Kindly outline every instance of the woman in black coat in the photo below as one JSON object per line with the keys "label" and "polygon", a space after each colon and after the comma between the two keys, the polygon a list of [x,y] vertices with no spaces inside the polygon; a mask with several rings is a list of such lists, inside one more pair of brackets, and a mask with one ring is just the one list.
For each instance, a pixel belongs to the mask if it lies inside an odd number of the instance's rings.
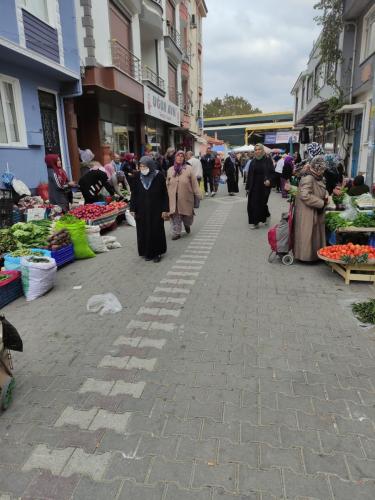
{"label": "woman in black coat", "polygon": [[248,196],[248,204],[247,208],[249,220],[249,224],[251,224],[251,229],[255,229],[259,227],[259,223],[267,223],[267,219],[271,216],[268,207],[268,200],[274,177],[274,166],[272,161],[265,153],[263,144],[256,144],[254,151],[255,156],[250,165],[247,178],[246,189]]}
{"label": "woman in black coat", "polygon": [[167,248],[166,237],[164,227],[164,220],[167,218],[169,210],[169,200],[164,175],[156,169],[154,160],[150,157],[145,156],[140,159],[140,172],[134,179],[130,204],[130,209],[135,218],[136,222],[138,253],[148,261],[160,262],[162,254],[166,253]]}
{"label": "woman in black coat", "polygon": [[223,169],[227,177],[227,183],[228,193],[230,196],[234,196],[234,193],[238,193],[239,191],[238,185],[239,163],[236,157],[235,153],[230,152],[224,163]]}

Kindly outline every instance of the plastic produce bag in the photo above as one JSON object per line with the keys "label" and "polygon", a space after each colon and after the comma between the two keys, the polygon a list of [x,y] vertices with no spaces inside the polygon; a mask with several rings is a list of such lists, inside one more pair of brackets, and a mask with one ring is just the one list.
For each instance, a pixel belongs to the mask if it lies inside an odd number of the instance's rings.
{"label": "plastic produce bag", "polygon": [[100,253],[107,252],[108,250],[102,236],[100,234],[100,227],[98,226],[86,226],[86,232],[88,243],[91,249],[96,253]]}
{"label": "plastic produce bag", "polygon": [[83,259],[88,258],[95,257],[95,253],[91,249],[88,243],[86,232],[86,226],[85,221],[81,220],[77,220],[77,222],[71,223],[60,221],[56,221],[56,230],[67,229],[71,237],[74,248],[75,259]]}
{"label": "plastic produce bag", "polygon": [[55,282],[57,268],[55,260],[49,257],[30,256],[21,258],[22,283],[27,302],[33,300],[43,295],[50,290],[54,286]]}
{"label": "plastic produce bag", "polygon": [[31,196],[31,192],[24,182],[18,179],[14,178],[12,181],[12,186],[15,192],[20,196]]}
{"label": "plastic produce bag", "polygon": [[105,245],[108,250],[119,248],[123,247],[122,246],[117,240],[116,237],[110,236],[103,236],[102,238]]}
{"label": "plastic produce bag", "polygon": [[119,312],[122,310],[122,306],[119,301],[115,295],[111,293],[106,293],[108,294],[95,295],[90,298],[87,303],[87,311],[96,313],[99,312],[100,316],[107,314],[114,314]]}
{"label": "plastic produce bag", "polygon": [[227,176],[224,174],[223,173],[220,177],[220,181],[219,179],[220,184],[226,184],[227,180]]}
{"label": "plastic produce bag", "polygon": [[125,217],[127,224],[133,227],[136,227],[136,222],[134,218],[128,209],[127,211],[126,209],[125,213]]}
{"label": "plastic produce bag", "polygon": [[343,202],[344,207],[345,205],[345,210],[339,214],[344,219],[348,221],[352,221],[357,217],[358,213],[355,207],[353,206],[351,197],[347,195],[345,195]]}

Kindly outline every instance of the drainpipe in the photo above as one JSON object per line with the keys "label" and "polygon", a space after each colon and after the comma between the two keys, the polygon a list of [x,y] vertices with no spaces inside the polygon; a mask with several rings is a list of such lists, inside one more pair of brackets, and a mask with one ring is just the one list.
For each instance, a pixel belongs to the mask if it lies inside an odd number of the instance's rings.
{"label": "drainpipe", "polygon": [[372,70],[372,102],[370,112],[369,135],[368,144],[366,178],[366,185],[372,186],[374,179],[374,172],[375,150],[375,69],[373,63]]}

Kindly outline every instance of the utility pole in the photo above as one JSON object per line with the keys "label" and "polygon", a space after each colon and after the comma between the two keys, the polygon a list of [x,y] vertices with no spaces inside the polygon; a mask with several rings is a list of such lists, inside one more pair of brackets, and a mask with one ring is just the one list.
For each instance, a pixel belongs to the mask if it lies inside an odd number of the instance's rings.
{"label": "utility pole", "polygon": [[374,182],[374,173],[375,151],[375,69],[373,63],[372,72],[372,100],[369,121],[370,119],[369,128],[368,150],[367,159],[366,180],[366,184],[370,186],[371,190]]}

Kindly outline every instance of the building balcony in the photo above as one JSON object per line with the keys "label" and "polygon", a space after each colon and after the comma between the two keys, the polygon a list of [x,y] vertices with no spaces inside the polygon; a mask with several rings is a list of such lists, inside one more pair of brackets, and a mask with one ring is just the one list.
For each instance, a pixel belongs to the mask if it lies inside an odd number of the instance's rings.
{"label": "building balcony", "polygon": [[181,109],[182,98],[182,94],[179,92],[178,92],[176,88],[172,86],[169,86],[168,91],[168,96],[170,101],[174,104],[180,107],[181,110],[182,108]]}
{"label": "building balcony", "polygon": [[157,73],[147,66],[143,66],[142,71],[142,82],[156,92],[165,97],[165,83],[164,79],[160,77]]}
{"label": "building balcony", "polygon": [[142,77],[141,68],[141,63],[140,59],[136,56],[127,48],[115,39],[110,40],[111,47],[112,59],[113,66],[120,70],[140,83]]}
{"label": "building balcony", "polygon": [[[142,35],[142,38],[149,39],[157,39],[162,37],[163,33],[163,9],[162,5],[161,0],[143,0],[142,4],[142,8],[140,16],[140,22],[144,27]],[[147,26],[147,30],[145,30],[145,26]]]}
{"label": "building balcony", "polygon": [[181,66],[181,76],[183,80],[188,80],[190,72],[190,65],[185,62],[183,62]]}
{"label": "building balcony", "polygon": [[165,50],[172,61],[178,64],[182,61],[183,55],[183,51],[181,43],[181,38],[180,34],[175,27],[167,22],[167,33],[164,37],[164,42]]}
{"label": "building balcony", "polygon": [[192,45],[190,42],[184,47],[183,48],[183,54],[182,58],[183,62],[187,63],[187,64],[191,65],[192,55]]}

